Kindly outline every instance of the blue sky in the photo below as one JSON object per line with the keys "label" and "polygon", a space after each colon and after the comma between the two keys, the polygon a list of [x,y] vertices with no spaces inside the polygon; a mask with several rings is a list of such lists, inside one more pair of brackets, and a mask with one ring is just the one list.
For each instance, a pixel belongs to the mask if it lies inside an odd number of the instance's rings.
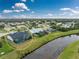
{"label": "blue sky", "polygon": [[77,17],[79,17],[78,14],[79,16],[79,0],[0,0],[0,18],[26,18],[37,17],[41,17],[42,19],[42,17],[46,18],[61,17],[74,17],[72,16]]}

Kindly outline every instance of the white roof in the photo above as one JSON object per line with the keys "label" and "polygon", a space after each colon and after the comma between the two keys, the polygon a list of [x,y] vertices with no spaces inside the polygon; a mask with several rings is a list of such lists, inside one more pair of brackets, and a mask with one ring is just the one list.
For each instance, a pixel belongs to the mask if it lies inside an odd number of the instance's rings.
{"label": "white roof", "polygon": [[41,28],[34,28],[29,31],[32,33],[36,33],[43,32],[43,29]]}
{"label": "white roof", "polygon": [[13,41],[12,37],[11,36],[7,36],[8,39],[12,41]]}

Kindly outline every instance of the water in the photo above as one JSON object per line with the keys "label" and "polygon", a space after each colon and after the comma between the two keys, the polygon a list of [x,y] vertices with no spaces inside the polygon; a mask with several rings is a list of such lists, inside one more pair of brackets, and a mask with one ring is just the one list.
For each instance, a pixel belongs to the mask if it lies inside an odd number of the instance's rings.
{"label": "water", "polygon": [[28,55],[24,58],[22,59],[57,59],[57,58],[61,52],[62,52],[65,47],[71,43],[76,41],[79,40],[79,36],[77,35],[69,35],[71,36],[62,37],[50,42],[43,46],[38,49],[32,53]]}

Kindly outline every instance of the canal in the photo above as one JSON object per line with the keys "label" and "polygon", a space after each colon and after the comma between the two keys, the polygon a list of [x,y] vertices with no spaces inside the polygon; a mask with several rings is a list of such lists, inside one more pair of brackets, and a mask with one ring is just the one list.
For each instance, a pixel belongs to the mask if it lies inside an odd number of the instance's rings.
{"label": "canal", "polygon": [[77,35],[72,35],[64,37],[63,37],[56,39],[55,40],[48,43],[44,45],[35,51],[28,55],[23,58],[24,59],[57,59],[57,58],[63,50],[65,47],[71,43],[75,42],[75,41],[79,40],[79,36]]}

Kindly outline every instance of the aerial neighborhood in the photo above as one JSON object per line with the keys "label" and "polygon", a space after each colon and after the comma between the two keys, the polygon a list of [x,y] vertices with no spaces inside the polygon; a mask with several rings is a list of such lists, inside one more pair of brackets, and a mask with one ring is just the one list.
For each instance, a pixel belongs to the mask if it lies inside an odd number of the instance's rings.
{"label": "aerial neighborhood", "polygon": [[0,0],[0,59],[79,59],[79,0]]}
{"label": "aerial neighborhood", "polygon": [[[25,57],[25,54],[29,54],[30,53],[34,50],[38,48],[44,44],[48,42],[55,39],[56,38],[67,35],[74,33],[75,33],[79,32],[76,30],[79,29],[79,25],[78,27],[79,23],[76,21],[68,21],[64,22],[62,21],[58,21],[54,19],[52,20],[48,19],[44,20],[46,19],[42,20],[44,19],[36,20],[35,18],[35,20],[19,21],[14,22],[16,21],[5,21],[7,22],[0,21],[0,40],[1,38],[0,43],[0,49],[1,47],[0,52],[0,56],[2,56],[2,58],[6,59],[6,57],[4,57],[6,54],[11,53],[12,53],[13,56],[10,55],[12,54],[10,54],[6,56],[11,56],[11,59],[14,55],[15,58],[16,59],[17,59],[16,57],[21,58],[23,58],[24,55]],[[21,55],[20,56],[22,57],[18,57],[17,55]],[[13,52],[14,50],[14,54]],[[16,55],[15,57],[15,54],[16,54]],[[71,32],[68,32],[69,31]],[[63,34],[64,33],[66,34]],[[61,34],[63,35],[60,35]],[[52,38],[53,36],[53,39]],[[8,50],[5,50],[6,49]],[[23,52],[24,51],[26,52]]]}
{"label": "aerial neighborhood", "polygon": [[[0,32],[2,32],[5,33],[8,32],[9,35],[7,37],[8,39],[12,41],[15,41],[15,42],[17,41],[18,43],[21,42],[21,40],[23,40],[24,41],[26,39],[26,40],[31,39],[32,37],[40,37],[52,32],[55,32],[55,31],[64,31],[68,29],[69,30],[69,29],[74,29],[75,28],[76,22],[72,21],[72,22],[64,22],[64,23],[63,22],[54,21],[54,20],[32,20],[30,21],[29,19],[28,21],[25,22],[0,22],[0,27],[1,29],[0,29]],[[63,29],[62,29],[63,28]],[[20,36],[19,35],[20,35]],[[19,38],[20,38],[20,39]],[[22,39],[21,38],[22,38]],[[21,40],[20,39],[21,39]]]}

